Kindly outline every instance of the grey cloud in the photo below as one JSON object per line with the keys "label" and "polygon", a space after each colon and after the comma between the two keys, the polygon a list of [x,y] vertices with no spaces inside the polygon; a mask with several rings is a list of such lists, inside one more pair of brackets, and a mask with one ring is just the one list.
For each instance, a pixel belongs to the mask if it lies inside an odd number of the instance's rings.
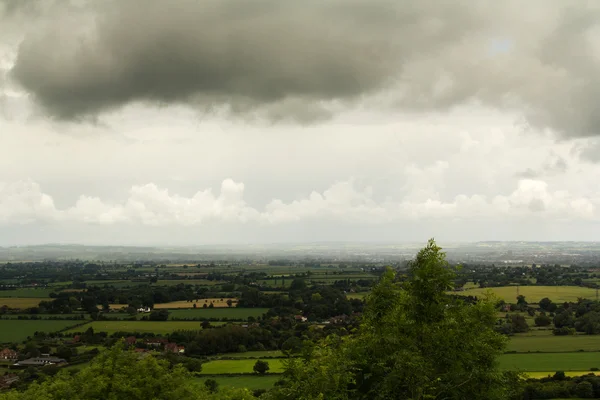
{"label": "grey cloud", "polygon": [[583,160],[595,163],[600,161],[600,141],[596,140],[592,140],[587,143],[579,146],[574,149],[576,154],[578,154]]}
{"label": "grey cloud", "polygon": [[[87,17],[96,17],[89,25],[82,23],[81,14],[70,7],[64,18],[54,18],[22,42],[11,76],[33,95],[48,114],[60,119],[77,119],[134,102],[187,103],[204,110],[226,105],[233,114],[245,116],[258,111],[273,121],[292,119],[304,123],[329,117],[328,103],[359,101],[367,96],[387,89],[400,107],[413,110],[443,110],[471,101],[522,112],[532,126],[552,129],[565,137],[597,136],[600,116],[596,109],[600,86],[597,55],[600,43],[600,5],[596,2],[552,2],[532,0],[525,9],[520,1],[493,3],[482,1],[310,0],[301,2],[289,0],[179,0],[173,1],[121,0],[91,3],[85,10]],[[499,41],[505,44],[501,52],[491,50]]]}
{"label": "grey cloud", "polygon": [[516,174],[518,178],[535,179],[545,176],[563,174],[568,170],[568,165],[565,159],[553,153],[538,169],[528,168],[523,171]]}
{"label": "grey cloud", "polygon": [[400,72],[403,60],[429,53],[433,55],[437,47],[460,37],[469,27],[479,23],[475,13],[450,1],[439,2],[433,7],[418,3],[388,0],[362,1],[358,0],[302,1],[261,0],[250,2],[241,0],[173,1],[121,0],[96,4],[97,23],[91,35],[78,34],[76,25],[81,23],[79,17],[72,16],[68,30],[63,18],[26,37],[20,47],[12,75],[27,91],[34,94],[39,103],[49,114],[61,119],[77,118],[138,101],[161,103],[185,102],[207,107],[229,104],[234,113],[245,113],[267,106],[267,116],[274,120],[283,119],[288,114],[302,121],[326,117],[325,109],[313,106],[290,107],[285,104],[337,100],[352,100],[388,87]]}

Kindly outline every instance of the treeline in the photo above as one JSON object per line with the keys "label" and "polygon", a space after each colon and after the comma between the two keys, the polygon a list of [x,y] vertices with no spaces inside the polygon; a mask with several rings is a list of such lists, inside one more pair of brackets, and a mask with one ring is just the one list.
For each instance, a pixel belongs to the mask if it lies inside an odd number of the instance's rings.
{"label": "treeline", "polygon": [[587,399],[590,398],[600,398],[600,377],[596,376],[592,373],[586,376],[572,377],[566,376],[564,372],[560,371],[555,373],[552,377],[544,378],[537,380],[529,380],[524,387],[523,400],[569,398]]}

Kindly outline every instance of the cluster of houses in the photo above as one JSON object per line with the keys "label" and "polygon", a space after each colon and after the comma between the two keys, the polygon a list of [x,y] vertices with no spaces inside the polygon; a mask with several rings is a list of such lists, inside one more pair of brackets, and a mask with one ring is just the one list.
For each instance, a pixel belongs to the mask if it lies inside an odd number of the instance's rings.
{"label": "cluster of houses", "polygon": [[21,367],[38,366],[55,365],[62,366],[67,364],[66,360],[61,358],[53,357],[48,354],[43,354],[39,357],[33,357],[28,359],[22,360],[18,360],[19,356],[18,352],[9,348],[5,348],[0,351],[0,360],[15,362],[10,367]]}
{"label": "cluster of houses", "polygon": [[162,350],[166,353],[172,353],[181,355],[185,354],[185,347],[177,345],[176,343],[170,343],[167,339],[161,338],[150,338],[143,341],[145,348],[141,347],[138,347],[138,339],[134,336],[130,336],[125,339],[125,342],[128,346],[133,347],[135,352],[141,353],[145,353],[151,350]]}

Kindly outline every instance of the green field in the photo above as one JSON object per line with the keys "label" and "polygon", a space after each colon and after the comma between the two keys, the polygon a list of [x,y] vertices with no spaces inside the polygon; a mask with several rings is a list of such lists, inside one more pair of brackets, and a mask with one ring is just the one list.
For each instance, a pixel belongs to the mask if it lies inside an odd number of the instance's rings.
{"label": "green field", "polygon": [[600,354],[593,352],[573,352],[571,353],[539,353],[517,354],[504,354],[499,358],[500,368],[507,370],[534,371],[589,371],[592,367],[600,368]]}
{"label": "green field", "polygon": [[241,359],[246,358],[253,358],[276,357],[280,357],[284,356],[283,352],[278,350],[274,350],[270,351],[266,350],[264,351],[251,351],[240,353],[227,353],[219,355],[220,357],[239,358]]}
{"label": "green field", "polygon": [[212,286],[222,284],[226,282],[221,281],[213,281],[205,279],[189,279],[185,280],[179,279],[175,279],[173,280],[159,280],[153,285],[162,286],[172,286],[180,284],[189,285]]}
{"label": "green field", "polygon": [[178,309],[170,310],[170,318],[218,318],[241,319],[245,320],[251,316],[256,318],[261,316],[269,310],[268,308],[243,308],[233,307],[231,308],[211,308],[203,309],[205,308],[189,309]]}
{"label": "green field", "polygon": [[[91,326],[95,332],[106,332],[110,334],[117,332],[131,332],[165,334],[173,332],[177,330],[201,330],[200,322],[190,321],[94,321],[94,322],[66,331],[69,333],[83,332]],[[216,322],[211,325],[217,325],[220,323]]]}
{"label": "green field", "polygon": [[77,324],[80,322],[74,321],[60,320],[56,321],[46,320],[31,321],[25,320],[0,320],[0,343],[19,342],[25,340],[28,336],[32,336],[37,331],[50,333],[58,331]]}
{"label": "green field", "polygon": [[50,293],[58,291],[54,288],[19,288],[12,290],[0,290],[0,298],[49,298]]}
{"label": "green field", "polygon": [[[226,374],[253,373],[253,367],[257,360],[253,359],[240,359],[238,360],[219,360],[211,361],[202,365],[202,374],[213,375]],[[268,372],[273,373],[279,373],[283,372],[283,359],[265,359],[264,361],[268,362],[270,368]]]}
{"label": "green field", "polygon": [[213,379],[217,381],[220,387],[246,388],[250,390],[265,389],[270,389],[281,377],[277,375],[251,376],[246,375],[242,376],[231,376],[213,377],[193,378],[201,384],[203,384],[206,379]]}
{"label": "green field", "polygon": [[[549,334],[544,335],[535,335],[527,336],[516,335],[511,338],[507,347],[506,351],[527,352],[576,352],[581,350],[586,351],[600,351],[600,336],[590,335],[562,336],[556,336]],[[600,359],[600,352],[597,357]]]}
{"label": "green field", "polygon": [[[557,303],[568,302],[576,302],[579,298],[596,299],[596,290],[577,286],[519,286],[519,294],[524,296],[529,303],[535,303],[546,297]],[[479,288],[469,289],[455,294],[466,295],[481,296],[489,290],[499,297],[507,302],[515,303],[517,296],[517,286],[503,286],[505,287],[485,288]]]}

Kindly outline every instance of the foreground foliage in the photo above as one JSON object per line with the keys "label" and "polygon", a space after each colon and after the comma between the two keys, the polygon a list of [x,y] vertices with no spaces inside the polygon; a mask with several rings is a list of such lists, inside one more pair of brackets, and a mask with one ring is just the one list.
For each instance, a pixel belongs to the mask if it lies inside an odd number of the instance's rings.
{"label": "foreground foliage", "polygon": [[125,399],[132,400],[148,400],[152,399],[169,400],[245,400],[254,399],[251,393],[245,389],[231,390],[220,390],[214,394],[206,386],[193,383],[183,366],[177,365],[171,368],[168,362],[149,356],[142,357],[134,352],[125,350],[120,343],[101,353],[89,365],[73,376],[64,369],[51,379],[40,384],[35,382],[24,392],[12,391],[0,396],[0,400],[115,400]]}
{"label": "foreground foliage", "polygon": [[432,239],[411,264],[408,279],[403,283],[397,283],[393,271],[387,271],[367,299],[362,325],[356,335],[343,339],[330,337],[303,358],[289,360],[283,385],[268,394],[268,398],[279,400],[337,399],[341,400],[360,399],[512,399],[519,390],[519,377],[513,373],[500,372],[496,358],[502,353],[507,339],[494,331],[496,312],[493,299],[484,300],[471,305],[449,297],[446,292],[452,289],[455,273],[449,266],[442,251]]}

